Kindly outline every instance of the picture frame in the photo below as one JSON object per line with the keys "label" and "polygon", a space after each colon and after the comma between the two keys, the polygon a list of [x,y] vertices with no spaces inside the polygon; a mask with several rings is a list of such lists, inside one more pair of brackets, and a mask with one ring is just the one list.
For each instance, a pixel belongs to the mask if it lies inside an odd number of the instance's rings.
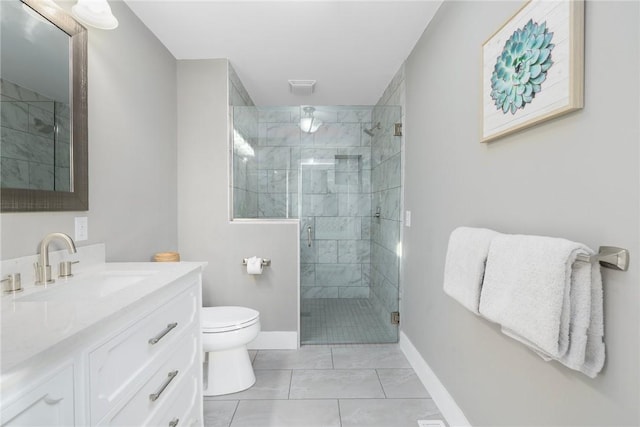
{"label": "picture frame", "polygon": [[529,0],[482,45],[482,103],[481,142],[488,142],[581,108],[584,104],[584,0]]}

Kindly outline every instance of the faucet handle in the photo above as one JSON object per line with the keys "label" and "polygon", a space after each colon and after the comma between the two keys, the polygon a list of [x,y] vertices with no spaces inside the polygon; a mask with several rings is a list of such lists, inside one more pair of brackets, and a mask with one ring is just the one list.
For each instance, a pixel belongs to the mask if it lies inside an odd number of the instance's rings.
{"label": "faucet handle", "polygon": [[72,265],[75,264],[79,263],[79,261],[63,261],[59,263],[59,276],[57,276],[61,278],[64,277],[69,277],[73,276],[72,271]]}
{"label": "faucet handle", "polygon": [[0,282],[8,282],[5,286],[4,293],[15,293],[23,291],[21,284],[21,273],[16,273],[14,274],[10,274],[4,279],[0,280]]}

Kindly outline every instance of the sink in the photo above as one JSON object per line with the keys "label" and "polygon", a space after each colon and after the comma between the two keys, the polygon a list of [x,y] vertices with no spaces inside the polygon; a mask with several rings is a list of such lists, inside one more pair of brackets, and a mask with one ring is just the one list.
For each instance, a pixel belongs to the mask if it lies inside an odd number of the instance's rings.
{"label": "sink", "polygon": [[157,273],[157,271],[121,271],[104,271],[84,277],[71,278],[68,282],[63,279],[57,279],[56,282],[45,289],[15,298],[14,302],[51,301],[74,300],[93,298],[103,298],[124,290],[133,285],[147,279]]}

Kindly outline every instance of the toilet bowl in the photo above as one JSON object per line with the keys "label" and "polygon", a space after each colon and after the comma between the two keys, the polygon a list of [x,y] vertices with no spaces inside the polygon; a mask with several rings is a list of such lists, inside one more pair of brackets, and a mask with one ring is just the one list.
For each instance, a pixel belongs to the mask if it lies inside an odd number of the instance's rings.
{"label": "toilet bowl", "polygon": [[233,393],[247,389],[255,383],[255,377],[246,346],[251,341],[256,338],[260,330],[259,312],[250,308],[231,306],[221,306],[219,307],[203,307],[202,312],[202,343],[205,354],[204,367],[204,396],[212,396]]}

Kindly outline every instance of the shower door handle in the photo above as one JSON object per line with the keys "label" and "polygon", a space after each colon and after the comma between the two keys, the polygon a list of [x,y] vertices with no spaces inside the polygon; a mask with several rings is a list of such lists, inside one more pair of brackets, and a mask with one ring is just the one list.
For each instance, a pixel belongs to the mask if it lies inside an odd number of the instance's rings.
{"label": "shower door handle", "polygon": [[312,245],[312,227],[310,226],[307,227],[308,246],[309,247],[313,246]]}

